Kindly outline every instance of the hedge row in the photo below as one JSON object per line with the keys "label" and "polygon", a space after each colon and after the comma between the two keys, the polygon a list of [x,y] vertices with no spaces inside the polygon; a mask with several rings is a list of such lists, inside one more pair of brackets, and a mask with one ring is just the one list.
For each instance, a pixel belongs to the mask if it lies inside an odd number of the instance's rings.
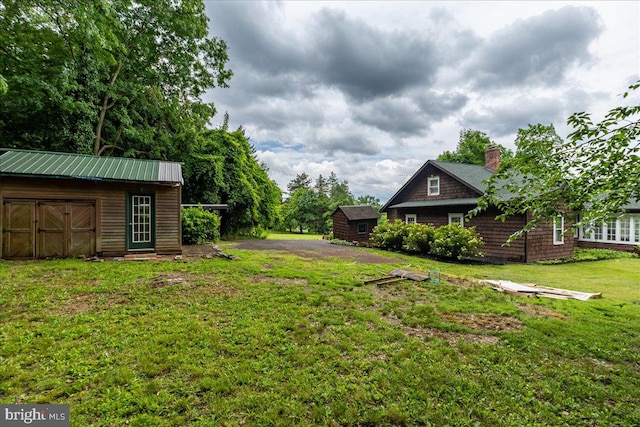
{"label": "hedge row", "polygon": [[434,255],[439,257],[459,260],[465,258],[482,256],[480,249],[484,243],[474,227],[465,228],[455,224],[443,226],[437,228],[431,224],[405,224],[400,219],[393,222],[383,222],[376,227],[370,237],[370,241],[375,245],[381,248],[393,250],[402,250],[413,253]]}

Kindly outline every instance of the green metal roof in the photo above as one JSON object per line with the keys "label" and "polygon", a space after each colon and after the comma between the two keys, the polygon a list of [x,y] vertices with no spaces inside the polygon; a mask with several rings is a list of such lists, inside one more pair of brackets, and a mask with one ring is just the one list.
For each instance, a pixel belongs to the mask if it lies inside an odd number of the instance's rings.
{"label": "green metal roof", "polygon": [[0,150],[4,152],[0,156],[0,175],[18,175],[97,180],[167,183],[178,183],[183,184],[182,172],[180,163],[154,160],[144,160],[127,158],[105,157],[65,153],[16,150]]}

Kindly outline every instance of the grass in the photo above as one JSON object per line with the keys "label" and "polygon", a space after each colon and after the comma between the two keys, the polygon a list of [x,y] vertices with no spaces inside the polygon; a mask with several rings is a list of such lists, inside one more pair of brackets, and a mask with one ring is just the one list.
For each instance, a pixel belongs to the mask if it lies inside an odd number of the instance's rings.
{"label": "grass", "polygon": [[[214,259],[189,262],[90,262],[71,260],[32,262],[0,262],[0,403],[68,403],[71,408],[71,426],[277,425],[572,426],[634,426],[640,424],[640,304],[638,258],[558,265],[475,266],[445,263],[376,251],[402,260],[393,264],[364,264],[342,259],[315,259],[265,251],[241,251],[222,243],[239,260]],[[586,291],[603,291],[603,299],[586,301],[534,300],[503,295],[481,285],[445,283],[431,284],[410,282],[382,287],[362,283],[396,268],[425,272],[433,268],[454,277],[510,279]]]}
{"label": "grass", "polygon": [[268,240],[322,240],[322,235],[306,233],[290,232],[279,231],[277,232],[269,231],[266,238]]}

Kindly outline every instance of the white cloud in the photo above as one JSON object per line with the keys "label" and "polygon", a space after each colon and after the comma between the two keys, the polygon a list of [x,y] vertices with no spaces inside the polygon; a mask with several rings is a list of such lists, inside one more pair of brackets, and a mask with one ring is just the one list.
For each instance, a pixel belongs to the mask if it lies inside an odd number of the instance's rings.
{"label": "white cloud", "polygon": [[358,195],[371,194],[385,202],[422,163],[446,150],[455,150],[461,128],[472,128],[486,132],[493,140],[512,148],[517,129],[531,123],[553,123],[561,137],[569,132],[564,122],[575,111],[588,111],[600,114],[621,102],[617,95],[640,76],[640,2],[242,2],[206,2],[207,12],[211,19],[211,34],[223,38],[229,46],[230,68],[235,72],[228,89],[213,89],[206,99],[214,101],[221,117],[226,110],[230,115],[230,128],[242,126],[257,148],[257,156],[270,167],[270,174],[282,188],[298,173],[305,172],[314,178],[334,172]]}

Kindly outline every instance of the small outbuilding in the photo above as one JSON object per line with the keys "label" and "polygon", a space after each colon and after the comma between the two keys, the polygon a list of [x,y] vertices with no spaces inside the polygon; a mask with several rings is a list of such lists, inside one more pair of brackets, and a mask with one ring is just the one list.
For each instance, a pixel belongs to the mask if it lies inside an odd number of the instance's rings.
{"label": "small outbuilding", "polygon": [[34,259],[55,257],[98,256],[119,256],[143,252],[163,254],[178,254],[182,253],[181,234],[181,190],[183,183],[181,164],[175,162],[94,156],[65,153],[0,149],[0,219],[3,229],[0,239],[0,259]]}
{"label": "small outbuilding", "polygon": [[364,242],[368,241],[371,233],[376,226],[381,214],[369,205],[364,206],[339,206],[332,214],[334,238],[349,241]]}

